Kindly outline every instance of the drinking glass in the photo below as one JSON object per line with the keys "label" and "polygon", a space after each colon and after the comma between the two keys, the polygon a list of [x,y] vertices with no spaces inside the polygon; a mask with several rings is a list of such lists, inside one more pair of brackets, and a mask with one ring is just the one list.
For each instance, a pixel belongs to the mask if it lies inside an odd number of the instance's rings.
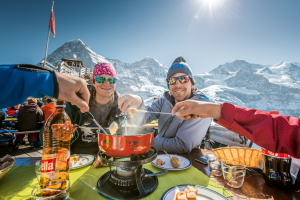
{"label": "drinking glass", "polygon": [[[52,189],[46,188],[42,189],[39,185],[34,188],[31,193],[31,198],[34,200],[64,200],[69,199],[70,182],[69,180],[65,180],[66,182],[66,188],[63,190]],[[41,194],[46,192],[54,192],[56,193],[50,196],[44,196]]]}
{"label": "drinking glass", "polygon": [[40,160],[36,162],[35,165],[35,170],[36,176],[38,183],[40,182],[41,170],[41,160]]}
{"label": "drinking glass", "polygon": [[219,159],[215,157],[215,158],[212,157],[208,157],[207,161],[208,163],[210,172],[215,176],[221,176],[222,174],[222,169],[221,165],[222,159]]}
{"label": "drinking glass", "polygon": [[235,188],[239,188],[242,186],[246,172],[246,165],[238,161],[224,159],[221,163],[222,167],[223,176],[225,180],[226,183],[231,187]]}

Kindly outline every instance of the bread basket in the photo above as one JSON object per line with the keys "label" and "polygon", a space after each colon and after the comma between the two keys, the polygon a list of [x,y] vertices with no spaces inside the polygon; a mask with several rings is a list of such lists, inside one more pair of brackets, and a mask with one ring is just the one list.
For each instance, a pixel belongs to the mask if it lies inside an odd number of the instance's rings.
{"label": "bread basket", "polygon": [[12,165],[10,165],[5,168],[0,170],[0,182],[1,180],[14,165],[15,165],[16,161],[15,160],[10,164]]}
{"label": "bread basket", "polygon": [[212,150],[216,157],[220,159],[226,159],[231,160],[238,161],[245,164],[247,166],[245,167],[253,168],[257,168],[259,167],[259,163],[262,158],[262,154],[260,150],[250,148],[240,147],[221,147],[223,148],[219,148]]}

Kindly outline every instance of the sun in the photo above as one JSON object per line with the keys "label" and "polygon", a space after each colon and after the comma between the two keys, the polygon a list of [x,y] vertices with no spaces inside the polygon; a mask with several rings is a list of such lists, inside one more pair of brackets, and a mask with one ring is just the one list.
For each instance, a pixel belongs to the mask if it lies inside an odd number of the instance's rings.
{"label": "sun", "polygon": [[221,5],[224,0],[203,0],[203,3],[210,7],[213,7],[220,6],[220,3]]}
{"label": "sun", "polygon": [[228,0],[197,0],[197,1],[200,5],[198,13],[195,16],[194,14],[194,18],[198,20],[199,19],[203,18],[205,15],[209,16],[213,18],[215,18],[220,14],[220,10],[222,10],[226,9],[228,2]]}

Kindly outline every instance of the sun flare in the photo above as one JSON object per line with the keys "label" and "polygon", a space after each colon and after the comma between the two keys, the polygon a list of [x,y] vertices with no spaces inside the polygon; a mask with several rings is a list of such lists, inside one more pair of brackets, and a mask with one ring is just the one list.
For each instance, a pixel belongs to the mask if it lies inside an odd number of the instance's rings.
{"label": "sun flare", "polygon": [[210,7],[220,6],[220,4],[225,0],[202,0],[205,2],[202,2]]}

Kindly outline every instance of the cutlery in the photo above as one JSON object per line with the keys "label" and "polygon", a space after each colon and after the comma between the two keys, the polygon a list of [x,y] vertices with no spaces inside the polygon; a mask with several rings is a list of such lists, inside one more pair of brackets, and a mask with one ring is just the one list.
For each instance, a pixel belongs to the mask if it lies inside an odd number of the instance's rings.
{"label": "cutlery", "polygon": [[145,178],[148,177],[150,177],[164,174],[168,172],[168,170],[165,170],[160,172],[149,174],[145,174]]}
{"label": "cutlery", "polygon": [[163,150],[170,159],[171,160],[172,159],[178,166],[178,162],[175,160],[177,159],[175,159],[168,154],[165,150]]}
{"label": "cutlery", "polygon": [[162,114],[175,115],[175,113],[171,113],[161,112],[154,112],[142,110],[136,110],[136,112],[145,113],[149,113]]}
{"label": "cutlery", "polygon": [[93,115],[88,111],[87,113],[86,111],[87,114],[94,122],[105,134],[109,135],[102,127],[95,119]]}

